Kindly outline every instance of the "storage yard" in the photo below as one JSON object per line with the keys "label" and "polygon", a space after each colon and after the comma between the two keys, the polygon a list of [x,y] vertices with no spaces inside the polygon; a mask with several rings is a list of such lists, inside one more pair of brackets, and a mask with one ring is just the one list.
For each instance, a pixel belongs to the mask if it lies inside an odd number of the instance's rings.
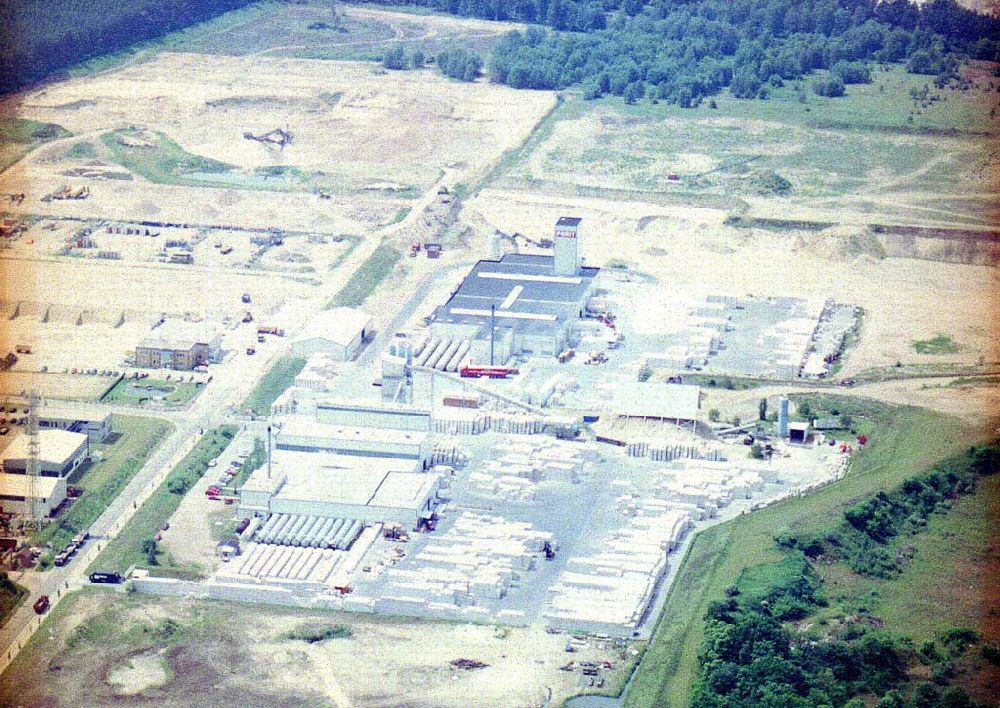
{"label": "storage yard", "polygon": [[[553,166],[588,143],[619,146],[622,135],[652,136],[658,123],[561,94],[447,80],[430,68],[388,72],[371,63],[304,58],[371,54],[390,42],[434,48],[456,34],[490,45],[507,25],[337,6],[346,31],[323,43],[295,22],[320,17],[317,6],[261,5],[225,25],[112,69],[39,85],[20,96],[17,113],[72,131],[35,147],[0,176],[5,213],[0,229],[0,406],[6,514],[32,501],[56,515],[88,444],[108,443],[110,412],[140,412],[176,423],[182,432],[141,480],[172,505],[155,520],[130,580],[142,600],[72,593],[54,637],[64,638],[104,607],[118,608],[129,623],[229,614],[179,641],[168,658],[114,656],[97,669],[69,642],[60,642],[58,684],[78,676],[108,703],[133,694],[181,706],[178,661],[189,659],[210,703],[394,704],[416,694],[428,705],[554,705],[571,694],[621,684],[651,631],[696,532],[840,480],[865,440],[838,416],[816,418],[794,401],[797,393],[827,389],[923,405],[979,422],[994,415],[1000,388],[945,378],[953,372],[995,373],[995,261],[904,248],[870,230],[857,196],[844,223],[822,231],[770,228],[742,218],[768,206],[759,195],[734,206],[722,182],[686,202],[667,175],[715,169],[716,157],[664,149],[637,192],[633,166],[606,174],[574,166],[555,176]],[[43,394],[42,480],[26,483],[25,403],[30,390]],[[221,425],[240,431],[218,458],[162,479],[206,430]],[[356,634],[310,645],[288,636],[298,618],[313,625],[334,618]],[[914,339],[947,342],[949,355],[921,353]],[[264,677],[295,700],[279,700],[250,678]],[[789,202],[795,213],[824,202],[814,193]],[[733,127],[722,119],[698,124],[709,133]],[[231,658],[232,676],[222,677],[218,656]]]}
{"label": "storage yard", "polygon": [[[581,268],[577,248],[587,246],[580,220],[560,219],[574,224],[572,243],[560,245],[557,225],[555,254],[501,261],[480,261],[421,334],[383,334],[381,359],[346,361],[322,348],[307,355],[305,368],[274,406],[266,434],[270,456],[239,489],[237,537],[205,570],[207,579],[198,583],[151,577],[141,579],[142,589],[171,595],[197,590],[219,598],[246,596],[283,604],[319,606],[357,612],[482,621],[633,638],[648,636],[658,603],[692,531],[842,477],[849,457],[848,446],[821,445],[822,435],[805,432],[798,445],[781,432],[759,435],[769,450],[752,460],[744,437],[720,437],[707,426],[698,385],[635,381],[651,347],[669,348],[670,336],[633,331],[633,314],[619,316],[604,284],[613,273]],[[735,361],[758,362],[783,342],[790,366],[771,375],[802,379],[807,350],[840,352],[854,311],[828,303],[707,298],[696,309],[679,309],[681,332],[690,337],[695,325],[712,332],[700,366],[681,360],[668,373],[680,376],[714,364],[723,352]],[[543,316],[554,327],[521,329],[519,320]],[[381,369],[381,391],[357,385]],[[480,280],[501,282],[496,293],[471,289]],[[565,351],[601,346],[600,355],[565,356]],[[497,303],[455,305],[456,298],[479,298]],[[223,493],[210,486],[201,491],[210,499]],[[781,424],[790,428],[786,403]],[[456,327],[469,329],[464,344]],[[179,524],[169,534],[185,534]]]}

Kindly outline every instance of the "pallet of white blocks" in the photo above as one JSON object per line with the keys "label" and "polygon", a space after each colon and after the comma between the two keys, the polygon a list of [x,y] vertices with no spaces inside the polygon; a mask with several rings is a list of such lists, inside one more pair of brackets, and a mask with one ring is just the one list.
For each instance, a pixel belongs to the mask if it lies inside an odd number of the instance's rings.
{"label": "pallet of white blocks", "polygon": [[648,457],[653,460],[667,462],[677,459],[702,459],[714,461],[724,460],[723,453],[718,447],[707,442],[701,442],[691,443],[687,442],[669,443],[658,441],[645,440],[629,443],[626,447],[628,455],[632,457]]}

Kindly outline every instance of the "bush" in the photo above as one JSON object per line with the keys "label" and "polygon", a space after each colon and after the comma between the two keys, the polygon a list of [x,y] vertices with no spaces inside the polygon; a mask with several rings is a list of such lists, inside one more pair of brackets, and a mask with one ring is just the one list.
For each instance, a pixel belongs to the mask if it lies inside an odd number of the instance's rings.
{"label": "bush", "polygon": [[311,644],[331,639],[349,638],[354,635],[350,627],[343,625],[322,625],[313,627],[304,625],[296,629],[289,632],[285,635],[287,639],[293,640],[304,641]]}
{"label": "bush", "polygon": [[394,44],[387,49],[382,59],[382,64],[384,68],[391,70],[402,70],[407,68],[407,62],[404,47],[400,44]]}
{"label": "bush", "polygon": [[840,97],[846,94],[845,83],[838,76],[830,76],[814,80],[812,86],[814,93],[821,96],[828,97]]}

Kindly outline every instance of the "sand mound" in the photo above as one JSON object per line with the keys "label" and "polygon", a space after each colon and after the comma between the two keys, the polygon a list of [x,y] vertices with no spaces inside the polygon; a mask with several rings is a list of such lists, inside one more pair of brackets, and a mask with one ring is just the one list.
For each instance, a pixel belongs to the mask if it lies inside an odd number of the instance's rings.
{"label": "sand mound", "polygon": [[797,249],[807,251],[819,257],[834,260],[846,260],[860,258],[879,260],[886,258],[885,251],[875,235],[865,226],[839,225],[814,233],[805,234],[798,237]]}

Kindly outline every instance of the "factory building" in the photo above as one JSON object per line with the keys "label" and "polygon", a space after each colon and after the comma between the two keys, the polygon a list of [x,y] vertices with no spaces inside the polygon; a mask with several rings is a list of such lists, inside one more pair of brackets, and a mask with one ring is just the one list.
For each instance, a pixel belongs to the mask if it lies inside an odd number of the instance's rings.
{"label": "factory building", "polygon": [[64,477],[41,476],[33,479],[22,473],[18,474],[0,473],[0,512],[22,517],[30,515],[37,519],[47,518],[66,499],[67,483]]}
{"label": "factory building", "polygon": [[277,451],[273,456],[271,465],[265,465],[253,473],[241,492],[240,515],[244,517],[270,518],[274,514],[321,519],[347,519],[369,523],[397,522],[414,528],[422,519],[431,518],[438,503],[437,492],[440,486],[440,474],[421,473],[421,465],[417,460],[336,454]]}
{"label": "factory building", "polygon": [[[524,353],[553,356],[566,348],[575,324],[583,314],[592,292],[599,269],[580,265],[578,232],[581,219],[563,216],[557,223],[554,242],[554,255],[506,254],[498,260],[480,260],[446,303],[436,309],[431,327],[432,339],[442,343],[458,344],[452,353],[464,350],[464,358],[479,364],[503,364],[512,356]],[[424,351],[434,352],[434,340],[414,353],[416,365],[434,365],[420,360]],[[447,353],[449,346],[437,347]]]}
{"label": "factory building", "polygon": [[112,414],[95,409],[72,407],[59,407],[46,404],[38,414],[38,424],[41,429],[52,428],[86,435],[90,443],[104,443],[112,432]]}
{"label": "factory building", "polygon": [[[89,454],[89,443],[87,434],[49,428],[38,430],[40,474],[45,477],[63,478],[68,476],[86,460]],[[20,433],[3,452],[3,471],[9,474],[25,474],[29,455],[28,436]]]}
{"label": "factory building", "polygon": [[314,452],[329,452],[347,455],[409,459],[423,461],[428,460],[431,450],[429,435],[426,431],[360,427],[320,422],[311,417],[300,415],[282,417],[276,439],[276,445],[279,450]]}
{"label": "factory building", "polygon": [[355,357],[366,339],[372,333],[372,318],[365,313],[348,307],[340,307],[319,313],[309,323],[302,334],[292,342],[292,354],[297,357],[307,357],[319,353],[325,353],[340,361],[349,361]]}
{"label": "factory building", "polygon": [[135,357],[135,366],[143,368],[156,368],[180,370],[190,370],[219,360],[221,355],[221,336],[203,323],[197,323],[180,320],[165,320],[137,345]]}

